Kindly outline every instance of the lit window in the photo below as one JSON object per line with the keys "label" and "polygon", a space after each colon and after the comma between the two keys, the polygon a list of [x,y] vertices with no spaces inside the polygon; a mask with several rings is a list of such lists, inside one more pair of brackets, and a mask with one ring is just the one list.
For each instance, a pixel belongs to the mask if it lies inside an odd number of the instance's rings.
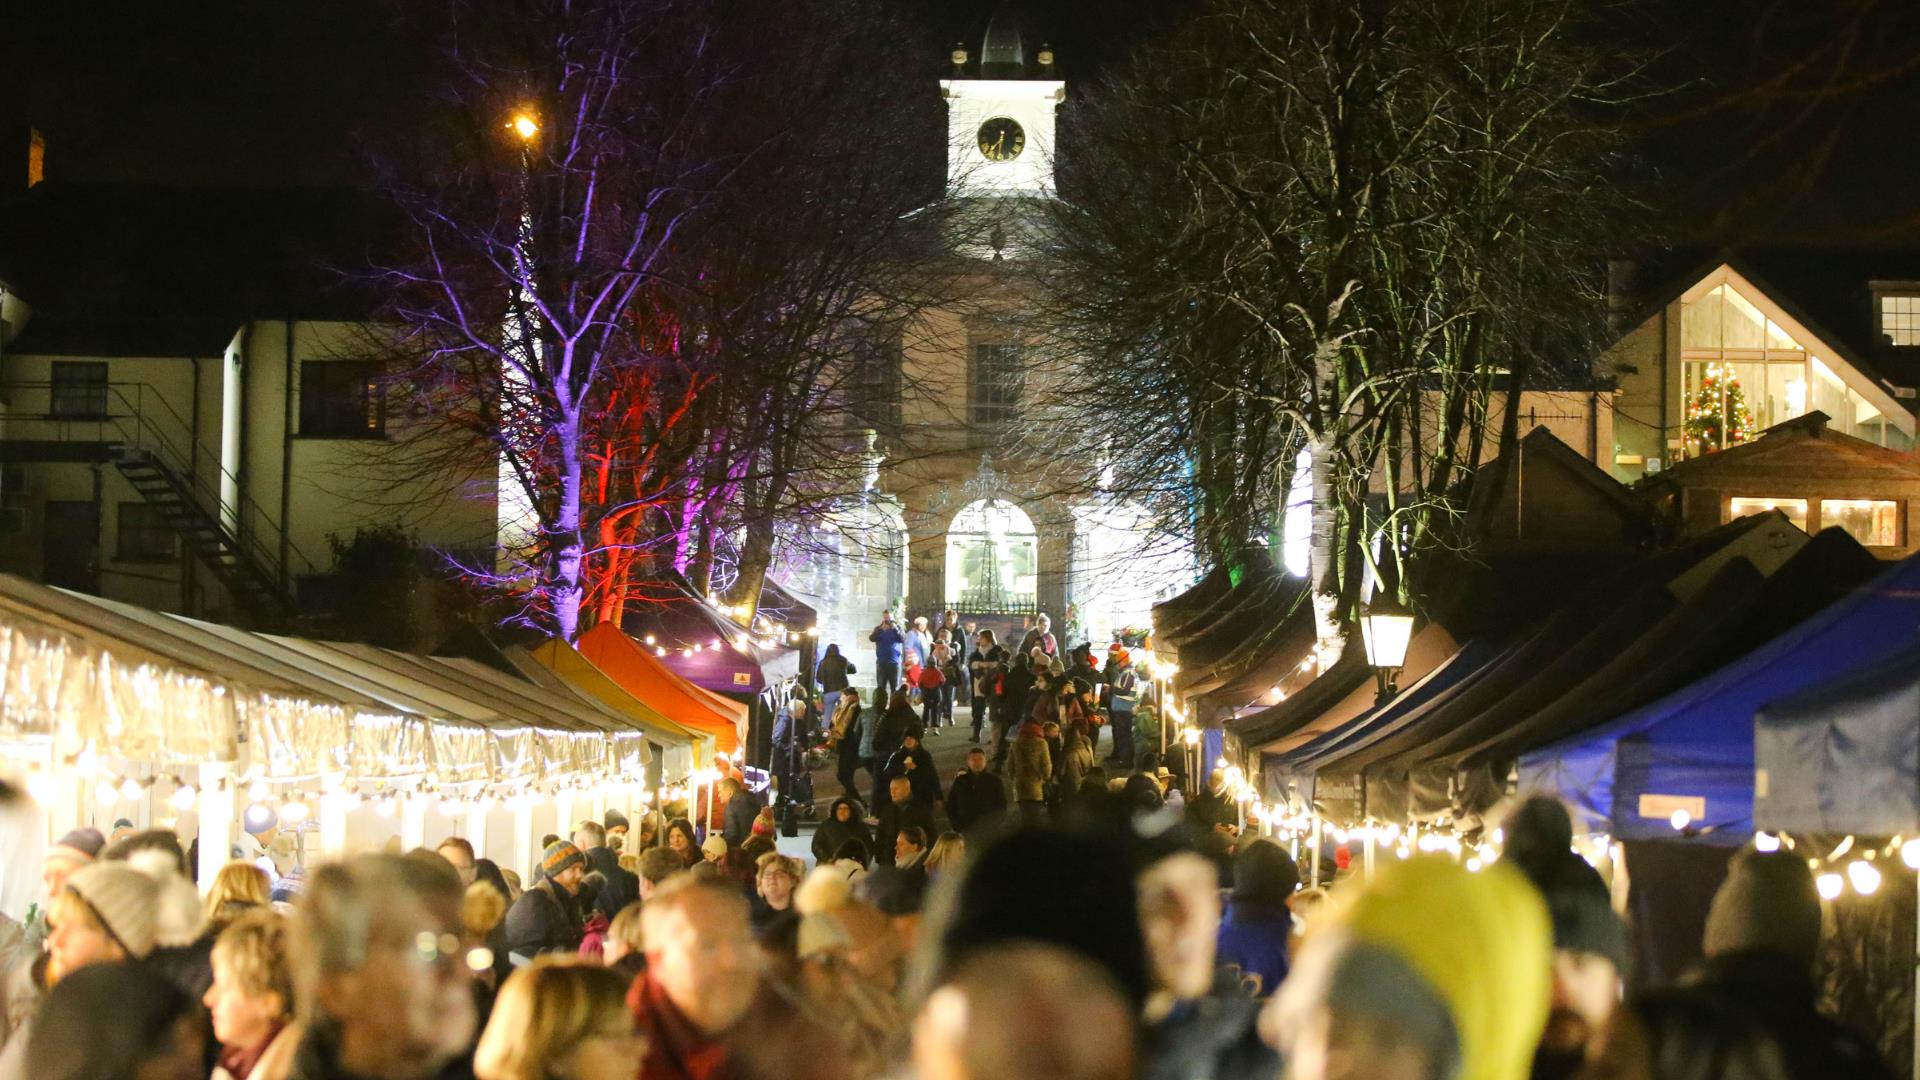
{"label": "lit window", "polygon": [[51,364],[51,386],[50,415],[56,419],[79,420],[99,420],[107,418],[109,400],[108,363],[95,361],[56,361]]}
{"label": "lit window", "polygon": [[362,438],[378,436],[384,432],[385,396],[382,391],[380,367],[375,363],[358,361],[307,361],[300,365],[300,436],[313,438]]}
{"label": "lit window", "polygon": [[1879,297],[1880,320],[1881,331],[1887,343],[1897,347],[1920,346],[1920,294],[1884,295]]}
{"label": "lit window", "polygon": [[1730,501],[1729,520],[1773,510],[1780,510],[1794,526],[1803,530],[1807,527],[1809,505],[1806,499],[1760,497],[1733,497]]}
{"label": "lit window", "polygon": [[1897,547],[1900,543],[1899,503],[1892,500],[1822,499],[1820,505],[1822,526],[1841,528],[1865,547]]}

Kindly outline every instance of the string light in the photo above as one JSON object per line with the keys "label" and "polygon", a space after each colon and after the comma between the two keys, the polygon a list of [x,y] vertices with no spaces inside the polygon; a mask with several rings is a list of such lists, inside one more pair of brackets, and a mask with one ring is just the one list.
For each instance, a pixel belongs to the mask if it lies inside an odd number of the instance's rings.
{"label": "string light", "polygon": [[1848,880],[1856,892],[1863,896],[1872,895],[1879,887],[1882,877],[1878,870],[1870,861],[1858,860],[1849,864],[1846,872]]}
{"label": "string light", "polygon": [[169,799],[169,805],[176,810],[183,812],[190,810],[196,805],[197,793],[194,787],[189,784],[184,784],[176,788]]}
{"label": "string light", "polygon": [[1920,870],[1920,837],[1908,840],[1901,844],[1899,850],[1901,859],[1905,865],[1912,869]]}
{"label": "string light", "polygon": [[1817,891],[1822,898],[1829,901],[1836,900],[1841,894],[1844,888],[1844,880],[1839,873],[1828,872],[1817,876],[1815,882]]}
{"label": "string light", "polygon": [[1754,833],[1753,844],[1756,851],[1764,853],[1770,853],[1780,851],[1781,843],[1779,837],[1767,832],[1762,831]]}
{"label": "string light", "polygon": [[1692,822],[1692,815],[1686,809],[1677,809],[1672,814],[1669,820],[1671,827],[1676,831],[1684,831]]}

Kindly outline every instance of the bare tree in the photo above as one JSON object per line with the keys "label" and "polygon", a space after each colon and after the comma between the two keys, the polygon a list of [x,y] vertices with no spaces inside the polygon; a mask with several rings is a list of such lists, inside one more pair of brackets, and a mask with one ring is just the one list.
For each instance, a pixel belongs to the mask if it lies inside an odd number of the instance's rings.
{"label": "bare tree", "polygon": [[[1518,394],[1539,351],[1579,346],[1579,330],[1600,316],[1594,282],[1605,265],[1592,223],[1605,218],[1599,180],[1613,144],[1602,115],[1613,73],[1578,41],[1570,0],[1481,0],[1435,7],[1406,0],[1220,0],[1090,96],[1088,137],[1070,166],[1056,225],[1059,313],[1091,347],[1065,350],[1069,364],[1092,358],[1107,381],[1147,389],[1155,417],[1130,409],[1109,432],[1153,423],[1164,435],[1147,445],[1157,488],[1189,475],[1202,550],[1217,563],[1274,528],[1299,449],[1307,451],[1313,502],[1310,587],[1322,657],[1336,658],[1376,544],[1390,561],[1387,579],[1408,590],[1419,554],[1441,543],[1465,543],[1458,480],[1479,461],[1497,389]],[[1108,422],[1098,395],[1079,395],[1077,413],[1093,425]]]}
{"label": "bare tree", "polygon": [[[899,39],[870,0],[811,0],[745,12],[708,0],[476,0],[446,8],[448,125],[392,190],[412,229],[412,257],[385,268],[387,351],[399,390],[433,421],[421,431],[456,430],[485,443],[503,464],[501,500],[527,507],[529,534],[493,567],[468,569],[525,598],[523,618],[565,637],[656,595],[669,566],[708,584],[716,551],[737,551],[742,595],[756,597],[778,522],[856,484],[844,430],[823,424],[833,378],[851,356],[847,326],[907,302],[890,284],[912,257],[910,211],[929,198],[901,135],[911,117],[887,91],[901,82]],[[457,439],[423,455],[424,436],[393,457],[409,470],[471,468]]]}

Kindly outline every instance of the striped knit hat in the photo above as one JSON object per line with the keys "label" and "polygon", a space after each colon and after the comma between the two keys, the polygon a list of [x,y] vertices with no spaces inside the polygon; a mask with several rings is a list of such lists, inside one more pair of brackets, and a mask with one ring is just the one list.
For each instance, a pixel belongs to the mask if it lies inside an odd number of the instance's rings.
{"label": "striped knit hat", "polygon": [[540,857],[540,872],[550,878],[557,877],[567,872],[567,866],[587,866],[587,856],[580,854],[580,849],[564,840],[555,840]]}

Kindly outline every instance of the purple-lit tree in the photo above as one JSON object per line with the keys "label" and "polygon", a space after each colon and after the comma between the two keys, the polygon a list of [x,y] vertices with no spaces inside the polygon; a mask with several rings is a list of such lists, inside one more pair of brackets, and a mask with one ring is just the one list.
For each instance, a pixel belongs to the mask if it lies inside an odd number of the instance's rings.
{"label": "purple-lit tree", "polygon": [[[391,187],[410,227],[411,254],[382,272],[396,392],[410,398],[424,432],[456,431],[481,440],[500,459],[501,503],[526,508],[528,532],[492,565],[467,569],[524,599],[519,617],[565,638],[650,598],[664,568],[700,570],[728,547],[756,596],[778,521],[823,503],[855,483],[847,449],[857,441],[830,415],[862,326],[899,318],[901,268],[914,260],[912,209],[936,190],[902,136],[913,116],[890,94],[911,54],[866,0],[811,0],[748,10],[711,0],[487,0],[455,5],[445,26],[448,121]],[[475,470],[470,443],[413,437],[387,458],[412,474]]]}

